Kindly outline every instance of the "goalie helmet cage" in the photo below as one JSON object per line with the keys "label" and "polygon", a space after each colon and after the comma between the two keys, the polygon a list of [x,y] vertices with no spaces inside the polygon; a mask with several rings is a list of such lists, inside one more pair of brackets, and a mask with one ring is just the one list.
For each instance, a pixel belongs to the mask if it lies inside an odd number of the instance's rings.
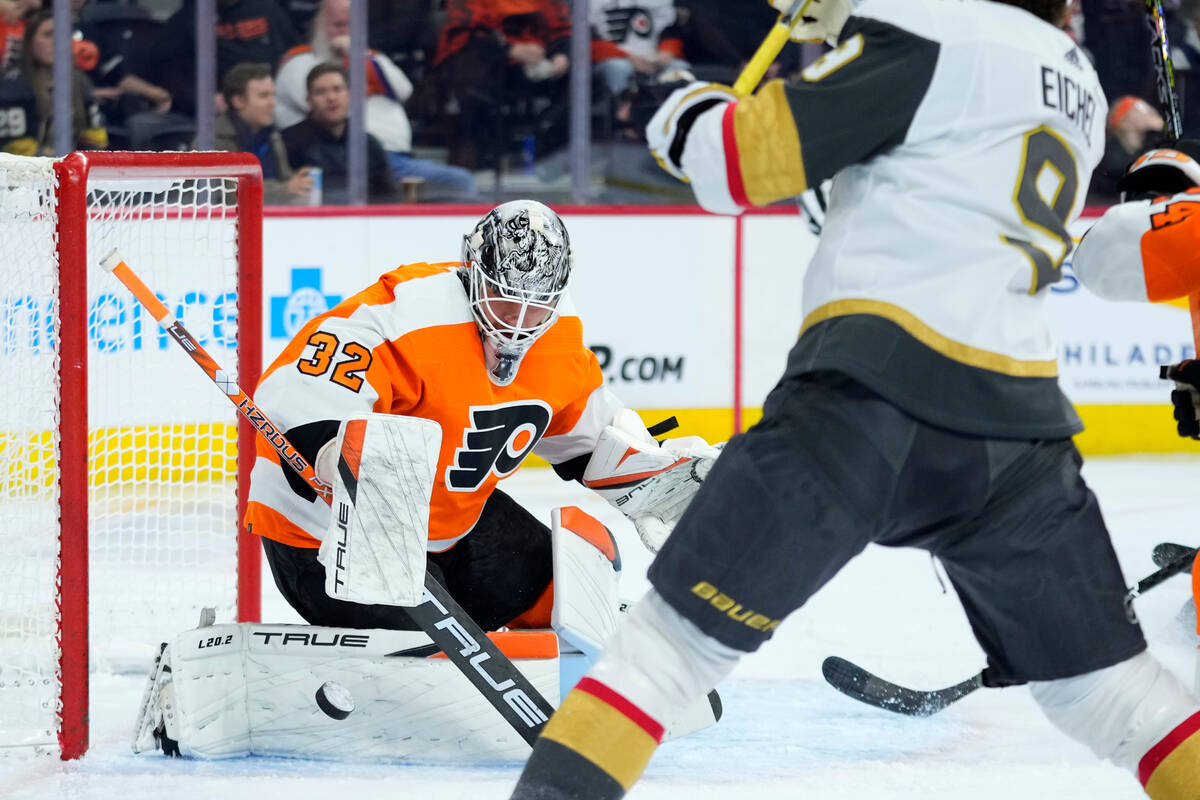
{"label": "goalie helmet cage", "polygon": [[0,583],[0,752],[56,752],[64,759],[79,758],[88,747],[89,662],[93,670],[148,669],[157,644],[196,624],[201,607],[216,605],[219,619],[259,620],[260,551],[256,537],[241,529],[256,434],[124,289],[96,263],[116,245],[155,292],[244,387],[253,388],[261,370],[261,251],[262,177],[252,154],[90,152],[55,159],[0,157],[0,384],[7,388],[0,409],[0,547],[15,578]]}

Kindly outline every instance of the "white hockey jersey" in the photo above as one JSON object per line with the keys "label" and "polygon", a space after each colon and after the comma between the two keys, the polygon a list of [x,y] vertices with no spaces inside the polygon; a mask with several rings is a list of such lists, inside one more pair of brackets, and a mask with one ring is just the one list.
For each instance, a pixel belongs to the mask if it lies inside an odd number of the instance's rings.
{"label": "white hockey jersey", "polygon": [[673,0],[598,0],[589,4],[589,21],[592,27],[600,36],[621,48],[624,52],[646,58],[653,58],[658,51],[660,36],[677,20]]}
{"label": "white hockey jersey", "polygon": [[789,375],[825,369],[847,373],[917,417],[972,434],[1043,438],[1066,436],[1080,429],[1077,417],[1056,384],[1056,353],[1043,312],[1043,300],[1073,244],[1067,227],[1080,213],[1091,173],[1102,156],[1107,105],[1092,66],[1070,37],[1023,9],[987,0],[866,0],[846,23],[838,47],[808,67],[797,86],[772,85],[726,109],[726,125],[735,145],[729,182],[734,199],[745,205],[772,202],[835,175],[823,234],[804,281],[804,331],[789,361]]}

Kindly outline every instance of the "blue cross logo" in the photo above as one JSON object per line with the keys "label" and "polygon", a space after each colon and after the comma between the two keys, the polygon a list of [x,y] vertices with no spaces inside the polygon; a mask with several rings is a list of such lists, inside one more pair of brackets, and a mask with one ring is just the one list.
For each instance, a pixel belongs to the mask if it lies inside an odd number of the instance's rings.
{"label": "blue cross logo", "polygon": [[322,267],[296,267],[291,270],[291,292],[285,296],[274,296],[270,298],[271,338],[290,338],[296,334],[305,323],[341,302],[341,295],[324,295],[322,288]]}

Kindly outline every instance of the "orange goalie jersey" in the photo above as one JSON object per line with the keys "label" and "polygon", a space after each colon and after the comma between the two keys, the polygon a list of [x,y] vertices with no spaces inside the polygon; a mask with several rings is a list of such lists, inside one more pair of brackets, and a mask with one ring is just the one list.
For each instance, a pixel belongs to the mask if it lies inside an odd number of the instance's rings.
{"label": "orange goalie jersey", "polygon": [[1099,296],[1112,300],[1168,301],[1196,293],[1200,288],[1200,213],[1200,188],[1193,188],[1178,194],[1156,198],[1152,201],[1134,201],[1113,206],[1089,229],[1073,255],[1071,267],[1082,283]]}
{"label": "orange goalie jersey", "polygon": [[[515,471],[531,451],[555,465],[591,452],[599,435],[622,406],[605,387],[596,357],[583,344],[581,323],[567,297],[559,303],[559,319],[529,349],[512,384],[497,387],[489,377],[479,332],[455,264],[416,263],[387,272],[376,283],[306,324],[265,372],[254,400],[285,430],[369,412],[415,416],[439,422],[443,436],[431,499],[428,550],[444,551],[470,532],[498,480]],[[274,450],[260,440],[252,473],[246,521],[252,532],[295,547],[317,548],[329,524],[329,507],[309,490],[307,498],[293,488]]]}

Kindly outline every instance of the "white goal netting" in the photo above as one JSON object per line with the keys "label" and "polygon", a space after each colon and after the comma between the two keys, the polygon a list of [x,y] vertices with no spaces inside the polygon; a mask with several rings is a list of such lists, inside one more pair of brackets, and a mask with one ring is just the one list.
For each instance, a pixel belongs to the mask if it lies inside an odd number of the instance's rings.
{"label": "white goal netting", "polygon": [[[57,240],[58,183],[51,159],[0,158],[0,483],[0,550],[9,569],[0,583],[0,752],[15,745],[55,746],[60,708],[58,620],[60,597],[82,589],[59,584],[60,496],[58,485],[58,442],[81,404],[87,403],[90,657],[91,670],[147,670],[156,644],[197,623],[201,606],[216,606],[218,620],[234,620],[237,600],[236,419],[230,404],[119,282],[96,265],[114,247],[225,369],[236,375],[238,330],[236,179],[196,178],[89,180],[87,187],[87,319],[59,319],[58,286],[77,279]],[[63,328],[74,325],[87,336],[87,398],[60,391],[58,372]]]}

